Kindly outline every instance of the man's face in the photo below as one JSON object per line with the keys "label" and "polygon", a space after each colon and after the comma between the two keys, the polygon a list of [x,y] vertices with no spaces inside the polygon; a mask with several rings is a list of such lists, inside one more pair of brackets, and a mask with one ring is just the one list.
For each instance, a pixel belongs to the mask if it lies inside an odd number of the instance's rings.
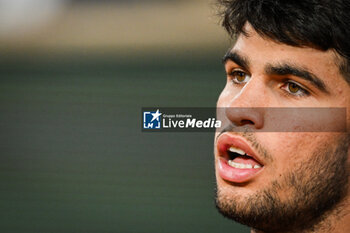
{"label": "man's face", "polygon": [[[227,82],[217,102],[217,108],[246,108],[246,110],[233,112],[228,109],[225,113],[228,132],[216,132],[215,139],[215,162],[217,186],[217,208],[226,216],[247,225],[264,230],[280,230],[286,227],[298,229],[307,228],[321,220],[320,216],[335,210],[348,194],[349,162],[349,133],[335,132],[264,132],[265,126],[279,123],[271,115],[267,115],[265,110],[270,107],[289,108],[340,107],[350,109],[350,90],[349,85],[340,74],[335,53],[331,51],[322,51],[311,48],[300,48],[278,43],[262,37],[247,25],[248,37],[240,34],[225,63]],[[228,124],[242,128],[241,133],[229,132],[231,128]],[[292,119],[291,122],[296,128],[301,121]],[[348,116],[346,123],[348,129],[350,120]]]}

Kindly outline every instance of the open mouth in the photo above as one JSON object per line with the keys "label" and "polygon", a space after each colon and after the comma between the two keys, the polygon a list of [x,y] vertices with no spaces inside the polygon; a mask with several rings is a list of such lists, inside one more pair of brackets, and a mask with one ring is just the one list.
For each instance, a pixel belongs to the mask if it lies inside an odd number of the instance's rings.
{"label": "open mouth", "polygon": [[262,165],[257,162],[254,158],[250,156],[242,150],[238,148],[231,146],[227,151],[228,158],[228,162],[227,162],[229,166],[240,169],[257,169],[262,168]]}
{"label": "open mouth", "polygon": [[217,168],[220,176],[225,180],[232,182],[240,183],[249,181],[263,169],[264,165],[256,155],[251,147],[242,138],[232,135],[228,134],[224,134],[219,137],[217,142],[218,160],[218,166]]}

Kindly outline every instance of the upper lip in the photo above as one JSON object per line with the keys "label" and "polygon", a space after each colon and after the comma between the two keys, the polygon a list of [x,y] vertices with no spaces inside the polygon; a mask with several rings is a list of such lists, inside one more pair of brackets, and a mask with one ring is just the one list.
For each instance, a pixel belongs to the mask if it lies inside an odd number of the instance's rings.
{"label": "upper lip", "polygon": [[244,151],[247,155],[251,157],[259,163],[259,164],[264,165],[262,162],[261,158],[255,153],[253,149],[246,140],[242,137],[228,133],[222,133],[217,140],[217,149],[219,153],[218,155],[222,157],[228,156],[228,149],[232,146],[240,149]]}

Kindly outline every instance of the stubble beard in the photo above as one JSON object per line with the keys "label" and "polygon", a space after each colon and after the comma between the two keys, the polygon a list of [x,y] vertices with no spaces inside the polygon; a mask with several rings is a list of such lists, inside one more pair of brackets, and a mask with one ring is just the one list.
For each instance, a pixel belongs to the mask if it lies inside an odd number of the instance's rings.
{"label": "stubble beard", "polygon": [[[331,213],[339,212],[340,204],[347,194],[348,181],[349,177],[347,154],[349,145],[349,136],[345,136],[344,140],[340,140],[338,146],[329,148],[330,145],[326,145],[313,153],[308,160],[296,166],[292,167],[290,171],[279,178],[271,182],[266,188],[248,196],[243,196],[229,187],[230,190],[224,190],[218,186],[216,192],[216,206],[221,214],[240,223],[265,232],[301,232],[309,230],[314,230]],[[288,195],[281,197],[280,194],[287,190]]]}

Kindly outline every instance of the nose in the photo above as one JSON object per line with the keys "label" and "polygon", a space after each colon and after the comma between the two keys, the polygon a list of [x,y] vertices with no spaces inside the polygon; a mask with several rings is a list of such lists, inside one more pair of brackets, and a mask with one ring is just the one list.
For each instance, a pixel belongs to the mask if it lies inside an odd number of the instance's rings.
{"label": "nose", "polygon": [[225,113],[226,117],[234,126],[239,127],[250,128],[254,130],[262,129],[264,126],[264,122],[265,108],[268,104],[268,96],[263,83],[258,81],[252,78],[240,91],[237,95],[228,98],[227,103],[225,107]]}
{"label": "nose", "polygon": [[227,118],[234,126],[239,127],[248,127],[255,130],[262,129],[264,125],[263,109],[262,108],[252,107],[243,107],[245,108],[239,107],[240,108],[234,107],[228,107],[230,108],[226,108],[225,113]]}

